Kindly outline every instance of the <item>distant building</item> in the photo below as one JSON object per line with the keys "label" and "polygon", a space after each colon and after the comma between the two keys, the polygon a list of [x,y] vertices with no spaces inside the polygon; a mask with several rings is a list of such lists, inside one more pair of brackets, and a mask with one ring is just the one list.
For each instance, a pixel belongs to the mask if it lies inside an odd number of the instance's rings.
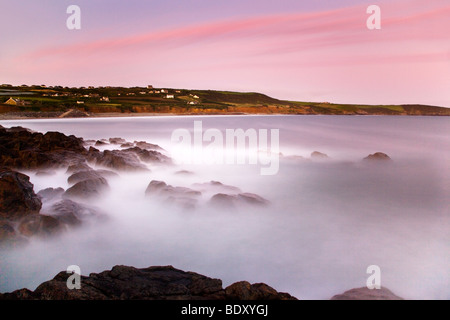
{"label": "distant building", "polygon": [[168,90],[162,89],[161,88],[161,93],[168,93]]}
{"label": "distant building", "polygon": [[110,101],[109,97],[102,97],[101,96],[100,101],[109,102]]}
{"label": "distant building", "polygon": [[148,85],[147,88],[148,89],[153,89],[153,86],[152,85]]}
{"label": "distant building", "polygon": [[177,93],[181,93],[181,91],[179,90],[174,91]]}
{"label": "distant building", "polygon": [[167,94],[166,97],[168,99],[174,99],[174,95],[171,95]]}
{"label": "distant building", "polygon": [[144,91],[140,91],[142,92],[138,92],[142,95],[144,95],[148,93]]}
{"label": "distant building", "polygon": [[84,101],[77,101],[77,104],[84,104]]}
{"label": "distant building", "polygon": [[199,103],[195,101],[191,101],[187,103],[190,105],[195,105]]}
{"label": "distant building", "polygon": [[25,101],[18,99],[14,99],[10,97],[5,103],[6,104],[10,105],[21,106],[25,105]]}

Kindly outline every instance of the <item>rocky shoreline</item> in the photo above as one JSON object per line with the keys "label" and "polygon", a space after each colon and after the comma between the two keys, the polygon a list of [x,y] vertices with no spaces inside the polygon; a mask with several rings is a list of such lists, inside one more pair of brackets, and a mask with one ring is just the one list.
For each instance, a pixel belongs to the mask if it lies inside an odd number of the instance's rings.
{"label": "rocky shoreline", "polygon": [[[88,276],[81,276],[79,289],[69,289],[66,283],[70,282],[72,274],[64,271],[60,272],[52,279],[41,284],[33,291],[26,289],[22,289],[9,293],[0,294],[0,300],[266,300],[299,300],[289,294],[278,291],[264,283],[251,284],[246,281],[236,282],[225,288],[223,288],[221,279],[215,279],[193,272],[186,272],[170,266],[156,266],[140,269],[128,266],[115,266],[110,270],[99,273],[93,273]],[[351,289],[343,294],[333,296],[330,300],[403,300],[386,288],[370,290],[366,288]]]}
{"label": "rocky shoreline", "polygon": [[[172,161],[160,146],[144,141],[126,141],[120,137],[94,141],[90,141],[56,132],[39,133],[20,127],[5,128],[0,125],[0,247],[6,249],[24,245],[33,237],[52,237],[90,221],[103,221],[108,215],[89,204],[90,199],[99,197],[109,192],[109,180],[118,178],[121,172],[150,172],[153,165],[172,166]],[[42,283],[34,292],[27,289],[22,289],[0,295],[2,300],[79,299],[113,299],[195,300],[202,299],[241,300],[296,300],[291,294],[278,292],[264,283],[251,284],[242,280],[222,289],[222,281],[191,272],[186,272],[169,266],[140,269],[124,266],[114,266],[112,270],[81,277],[82,290],[69,290],[66,285],[69,275],[64,271],[57,274],[52,280]],[[229,210],[248,206],[265,207],[270,206],[270,201],[256,194],[246,192],[237,187],[223,184],[218,181],[194,184],[190,187],[172,186],[163,181],[151,180],[146,190],[142,190],[142,196],[151,201],[158,201],[190,210],[199,205],[199,199],[209,193],[208,200],[203,205]],[[37,175],[52,175],[53,170],[64,170],[70,187],[66,190],[50,186],[35,193],[30,177],[19,171],[35,171]],[[351,299],[400,299],[387,289],[375,290],[359,288],[334,296],[334,300]],[[385,153],[373,153],[363,161],[391,161]],[[313,152],[311,159],[327,160],[328,156],[319,152]],[[113,151],[96,149],[105,145],[113,146]],[[182,170],[175,174],[192,174]]]}

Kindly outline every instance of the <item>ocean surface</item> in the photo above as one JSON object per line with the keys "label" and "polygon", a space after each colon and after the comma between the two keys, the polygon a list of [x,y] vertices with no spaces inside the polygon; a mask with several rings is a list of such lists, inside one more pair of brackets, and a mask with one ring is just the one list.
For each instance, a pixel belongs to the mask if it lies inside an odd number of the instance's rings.
{"label": "ocean surface", "polygon": [[[151,171],[144,173],[119,173],[121,178],[110,180],[111,193],[88,204],[103,210],[108,217],[106,221],[67,231],[56,238],[31,240],[25,247],[0,251],[0,293],[25,287],[32,290],[70,265],[78,265],[83,275],[110,269],[115,265],[130,265],[140,268],[157,265],[172,265],[177,268],[222,279],[224,287],[237,281],[264,282],[279,291],[287,292],[300,299],[327,299],[346,290],[366,285],[368,265],[378,265],[381,270],[381,284],[405,299],[450,299],[450,117],[360,116],[237,116],[169,116],[118,118],[61,119],[0,121],[4,127],[21,126],[42,132],[57,131],[89,139],[120,137],[132,142],[142,140],[160,145],[175,162],[173,166],[148,165]],[[161,180],[173,186],[190,187],[194,184],[215,181],[261,196],[271,202],[267,207],[240,207],[233,211],[208,205],[208,200],[215,192],[206,188],[196,209],[188,210],[146,198],[144,194],[150,180]],[[36,192],[47,187],[69,187],[64,169],[51,176],[40,176],[27,171]],[[257,134],[257,145],[227,145],[227,130],[254,130]],[[247,147],[257,154],[257,163],[225,161],[230,152],[246,154]],[[173,140],[172,135],[178,129],[191,134],[192,149]],[[216,147],[223,143],[223,153],[214,153],[213,161],[207,147],[212,140],[205,139],[204,132],[214,133]],[[393,161],[362,161],[365,157],[376,152],[386,153]],[[314,150],[329,155],[326,159],[310,158]],[[265,130],[269,138],[267,146],[260,142]],[[272,174],[264,175],[261,169],[272,165]],[[175,174],[181,170],[193,172],[189,175]],[[279,139],[276,146],[277,136],[270,135],[277,130]],[[118,147],[107,144],[103,149]]]}

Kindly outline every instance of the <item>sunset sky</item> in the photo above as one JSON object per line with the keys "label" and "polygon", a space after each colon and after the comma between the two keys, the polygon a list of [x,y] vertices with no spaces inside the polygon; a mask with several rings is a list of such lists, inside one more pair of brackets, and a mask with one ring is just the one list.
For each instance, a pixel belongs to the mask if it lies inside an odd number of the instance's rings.
{"label": "sunset sky", "polygon": [[[450,107],[450,1],[446,0],[277,0],[102,0],[26,0],[20,1],[0,0],[0,40],[0,83],[61,85],[66,86],[147,86],[194,89],[208,89],[261,92],[277,98],[304,101],[326,101],[340,103],[394,104],[419,103]],[[68,30],[66,26],[66,7],[76,3],[81,9],[81,30]],[[367,8],[371,3],[381,7],[381,30],[370,30],[366,28]]]}

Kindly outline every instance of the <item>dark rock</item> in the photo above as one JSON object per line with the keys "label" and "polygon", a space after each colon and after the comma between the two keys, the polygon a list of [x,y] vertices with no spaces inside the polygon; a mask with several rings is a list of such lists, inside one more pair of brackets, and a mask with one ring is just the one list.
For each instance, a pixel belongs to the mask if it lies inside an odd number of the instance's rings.
{"label": "dark rock", "polygon": [[22,299],[51,300],[244,300],[252,299],[263,300],[295,300],[295,298],[285,293],[279,293],[272,288],[264,284],[256,284],[252,285],[242,282],[231,285],[224,290],[222,286],[222,280],[214,279],[192,272],[187,272],[176,269],[171,266],[159,267],[152,267],[140,269],[126,266],[115,266],[109,271],[104,271],[98,274],[92,273],[89,277],[81,276],[81,289],[71,290],[67,288],[67,280],[71,275],[64,271],[57,274],[54,278],[39,285],[34,292],[24,289],[4,294],[0,298],[6,300]]}
{"label": "dark rock", "polygon": [[95,142],[95,146],[101,146],[108,145],[108,143],[100,140],[98,140]]}
{"label": "dark rock", "polygon": [[172,196],[191,196],[195,197],[201,195],[201,192],[193,189],[182,187],[175,187],[168,185],[164,182],[160,181],[152,180],[148,186],[145,192],[146,195]]}
{"label": "dark rock", "polygon": [[132,147],[134,148],[129,148],[122,151],[126,152],[133,153],[137,155],[141,161],[149,163],[171,163],[171,159],[157,151],[143,149],[139,147]]}
{"label": "dark rock", "polygon": [[20,222],[18,228],[19,231],[22,235],[30,237],[33,236],[49,236],[54,235],[60,232],[64,228],[57,219],[53,217],[39,214],[34,215],[30,215],[23,218]]}
{"label": "dark rock", "polygon": [[5,168],[0,169],[0,218],[4,218],[12,220],[15,220],[31,214],[38,214],[41,208],[42,203],[39,197],[34,193],[33,186],[30,182],[28,176]]}
{"label": "dark rock", "polygon": [[86,150],[83,146],[83,140],[74,136],[67,136],[61,133],[55,132],[48,132],[45,134],[33,132],[23,128],[13,128],[0,131],[0,166],[5,166],[14,168],[33,169],[56,167],[55,168],[64,166],[68,163],[77,159],[83,159]]}
{"label": "dark rock", "polygon": [[109,138],[109,143],[112,144],[124,144],[128,142],[124,139],[120,138]]}
{"label": "dark rock", "polygon": [[269,286],[263,283],[250,284],[250,283],[246,281],[242,281],[233,284],[229,286],[225,289],[226,298],[230,300],[298,300],[287,293],[276,292],[276,290]]}
{"label": "dark rock", "polygon": [[48,201],[61,197],[65,190],[62,188],[48,188],[41,190],[36,194],[42,199]]}
{"label": "dark rock", "polygon": [[379,289],[368,289],[367,287],[358,288],[349,290],[341,294],[336,295],[331,298],[331,300],[403,300],[403,298],[397,296],[388,289],[383,287]]}
{"label": "dark rock", "polygon": [[194,209],[198,201],[197,198],[201,196],[201,192],[189,188],[181,187],[174,187],[165,183],[166,182],[160,181],[152,180],[148,186],[145,192],[145,196],[152,196],[164,201],[169,204],[176,205],[185,209]]}
{"label": "dark rock", "polygon": [[391,160],[391,159],[387,154],[380,152],[376,152],[376,153],[368,155],[368,156],[363,159],[363,160],[376,161],[382,161]]}
{"label": "dark rock", "polygon": [[66,199],[64,199],[54,204],[49,208],[45,212],[46,214],[55,218],[62,223],[66,225],[73,226],[77,226],[81,225],[85,221],[95,219],[102,219],[106,216],[97,209],[86,205],[82,204]]}
{"label": "dark rock", "polygon": [[67,179],[68,183],[71,184],[71,185],[82,181],[95,179],[111,177],[117,177],[118,175],[114,172],[107,170],[88,170],[84,171],[80,171],[73,174]]}
{"label": "dark rock", "polygon": [[127,142],[125,143],[120,145],[121,148],[130,148],[134,147],[134,144],[129,142]]}
{"label": "dark rock", "polygon": [[91,199],[101,197],[105,192],[109,191],[109,185],[106,179],[102,177],[79,181],[70,188],[66,190],[66,191],[63,195],[64,198],[75,199]]}
{"label": "dark rock", "polygon": [[88,151],[88,160],[96,165],[114,169],[118,170],[129,171],[148,171],[147,167],[140,163],[138,156],[132,152],[128,152],[124,150],[106,150],[102,152],[92,147]]}
{"label": "dark rock", "polygon": [[67,170],[66,173],[69,174],[76,173],[76,172],[93,170],[89,165],[84,162],[80,163],[78,163],[70,165]]}
{"label": "dark rock", "polygon": [[164,151],[164,149],[159,146],[155,144],[148,143],[144,141],[134,141],[134,145],[142,149],[153,150],[160,150]]}

